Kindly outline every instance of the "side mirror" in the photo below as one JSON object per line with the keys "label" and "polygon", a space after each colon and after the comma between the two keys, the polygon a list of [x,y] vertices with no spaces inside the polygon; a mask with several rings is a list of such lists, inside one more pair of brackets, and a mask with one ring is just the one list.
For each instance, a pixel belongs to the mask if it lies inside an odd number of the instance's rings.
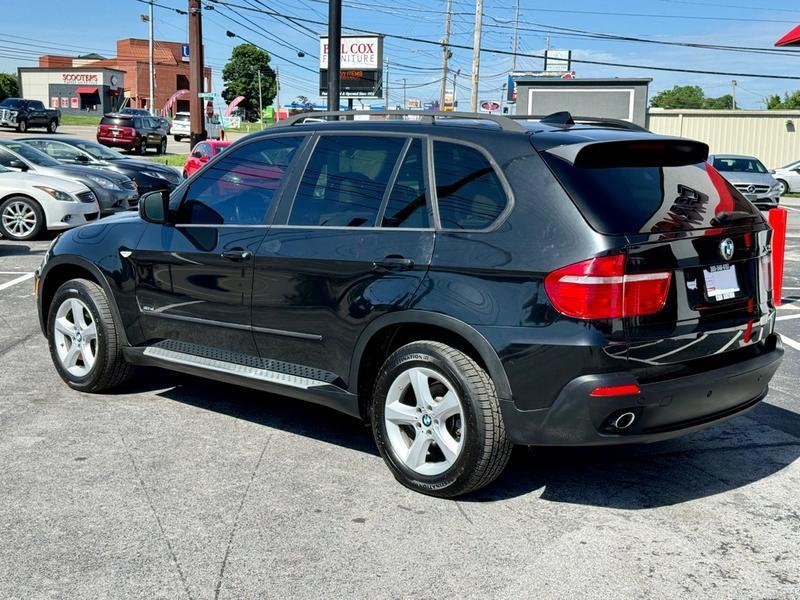
{"label": "side mirror", "polygon": [[203,153],[198,151],[196,151],[192,153],[192,157],[199,159],[203,158]]}
{"label": "side mirror", "polygon": [[773,169],[769,170],[769,173],[774,175],[777,172]]}
{"label": "side mirror", "polygon": [[86,156],[82,154],[78,154],[80,155],[77,155],[76,160],[83,163],[85,162],[89,162],[89,158]]}
{"label": "side mirror", "polygon": [[9,162],[8,166],[11,168],[16,169],[24,172],[28,170],[28,166],[25,163],[18,159],[14,159]]}
{"label": "side mirror", "polygon": [[168,213],[169,201],[169,192],[165,190],[161,190],[148,193],[142,196],[139,200],[139,214],[142,219],[148,222],[159,224],[163,224],[167,221],[166,217]]}

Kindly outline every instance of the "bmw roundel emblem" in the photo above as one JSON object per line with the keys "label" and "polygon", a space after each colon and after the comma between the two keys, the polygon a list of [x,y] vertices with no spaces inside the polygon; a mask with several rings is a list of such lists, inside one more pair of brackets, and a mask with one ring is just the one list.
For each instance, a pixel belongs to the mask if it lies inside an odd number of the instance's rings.
{"label": "bmw roundel emblem", "polygon": [[720,255],[724,260],[729,261],[733,257],[734,251],[734,243],[730,238],[726,238],[720,242],[719,247]]}
{"label": "bmw roundel emblem", "polygon": [[422,423],[425,427],[429,427],[431,425],[432,421],[431,417],[429,415],[425,414],[422,418]]}

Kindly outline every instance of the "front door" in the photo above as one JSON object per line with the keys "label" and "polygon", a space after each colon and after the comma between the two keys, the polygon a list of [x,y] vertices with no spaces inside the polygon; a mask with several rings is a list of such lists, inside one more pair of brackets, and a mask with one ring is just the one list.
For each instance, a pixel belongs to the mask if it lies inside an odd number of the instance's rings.
{"label": "front door", "polygon": [[253,330],[261,356],[323,371],[314,378],[346,384],[353,348],[362,331],[374,319],[387,312],[408,308],[428,269],[433,251],[434,235],[427,183],[425,138],[372,134],[368,135],[328,134],[320,135],[291,199],[287,193],[274,223],[257,252],[253,299]]}
{"label": "front door", "polygon": [[[285,170],[277,169],[271,160],[275,152],[274,143],[262,140],[246,144],[223,156],[190,183],[183,194],[171,200],[170,220],[173,224],[148,226],[134,254],[137,273],[137,296],[143,331],[150,342],[169,339],[251,355],[257,355],[251,329],[251,299],[254,257],[267,231],[267,222]],[[281,143],[282,160],[287,164],[303,140],[302,136],[294,136]]]}

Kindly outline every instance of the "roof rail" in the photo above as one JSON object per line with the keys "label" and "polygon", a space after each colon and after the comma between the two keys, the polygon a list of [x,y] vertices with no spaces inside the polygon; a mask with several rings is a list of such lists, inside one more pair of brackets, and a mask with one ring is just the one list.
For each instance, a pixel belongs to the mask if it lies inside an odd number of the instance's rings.
{"label": "roof rail", "polygon": [[650,131],[645,128],[625,120],[601,117],[594,117],[572,116],[568,111],[564,111],[545,116],[523,115],[509,115],[507,118],[514,120],[525,120],[538,121],[550,125],[568,127],[578,124],[589,124],[603,126],[610,128],[646,132]]}
{"label": "roof rail", "polygon": [[279,122],[280,126],[291,126],[304,123],[305,119],[327,120],[339,121],[342,117],[351,118],[357,116],[413,117],[428,123],[435,124],[436,120],[453,119],[459,119],[479,121],[489,121],[495,123],[504,131],[527,132],[527,128],[506,116],[499,115],[462,112],[403,110],[377,110],[357,111],[324,111],[300,113]]}

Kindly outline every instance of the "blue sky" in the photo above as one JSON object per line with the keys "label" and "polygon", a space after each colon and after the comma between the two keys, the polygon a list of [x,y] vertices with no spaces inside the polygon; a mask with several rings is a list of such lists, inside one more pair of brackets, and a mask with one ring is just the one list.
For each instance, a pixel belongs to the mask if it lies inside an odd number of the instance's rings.
{"label": "blue sky", "polygon": [[[547,44],[545,30],[551,30],[551,47],[572,49],[574,59],[696,69],[800,76],[800,49],[793,55],[750,54],[595,39],[554,31],[563,28],[660,40],[770,48],[774,41],[800,22],[800,6],[796,0],[763,0],[758,4],[741,0],[607,0],[598,2],[521,0],[521,18],[527,31],[520,31],[519,52],[540,55]],[[33,66],[38,53],[115,53],[115,40],[125,37],[147,37],[147,26],[137,17],[148,9],[136,0],[38,0],[34,5],[16,2],[4,6],[4,18],[0,24],[0,71],[14,72],[17,66]],[[286,103],[301,94],[318,99],[318,43],[309,32],[291,28],[286,21],[240,8],[220,7],[205,13],[204,30],[206,61],[213,68],[215,89],[222,89],[221,70],[237,41],[225,37],[226,28],[292,61],[272,58],[281,73],[281,100]],[[443,38],[445,0],[404,0],[344,0],[343,21],[346,28],[370,30],[434,41]],[[437,46],[387,38],[384,54],[391,64],[389,78],[392,105],[402,102],[404,79],[408,98],[438,98],[441,52]],[[653,78],[651,94],[678,84],[701,85],[708,95],[715,96],[730,92],[732,77],[726,76],[659,72],[650,70],[574,64],[578,77],[632,76]],[[485,0],[483,47],[511,51],[515,0]],[[800,81],[737,77],[739,105],[748,108],[761,108],[764,95],[800,89]],[[307,19],[326,21],[326,0],[300,0],[278,3],[273,0],[223,0],[239,6],[269,7],[286,14]],[[498,99],[512,57],[483,53],[479,99]],[[472,47],[474,1],[454,0],[453,43]],[[186,17],[156,6],[156,39],[186,41]],[[472,50],[455,48],[451,68],[462,70],[458,82],[459,100],[468,100]],[[541,70],[541,59],[519,57],[518,69]],[[186,9],[187,0],[156,0],[160,5]],[[325,33],[323,25],[307,24],[315,33]],[[306,57],[297,59],[295,47],[306,51]],[[612,13],[635,13],[649,16],[632,16]]]}

